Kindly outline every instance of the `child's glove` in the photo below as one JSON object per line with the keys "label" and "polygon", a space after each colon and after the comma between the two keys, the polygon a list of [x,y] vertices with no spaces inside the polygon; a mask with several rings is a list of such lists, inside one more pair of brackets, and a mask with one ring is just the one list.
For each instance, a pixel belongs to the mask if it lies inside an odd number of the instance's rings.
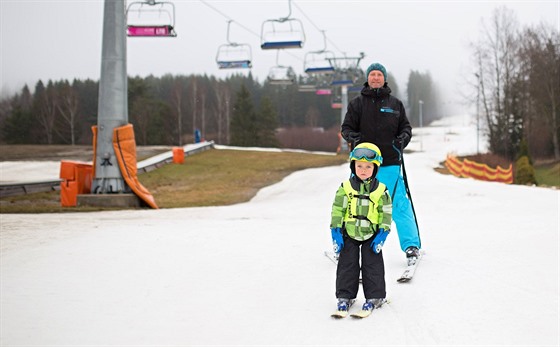
{"label": "child's glove", "polygon": [[333,243],[333,250],[335,254],[339,254],[341,251],[344,245],[343,237],[342,235],[341,228],[331,228],[331,232]]}
{"label": "child's glove", "polygon": [[378,254],[381,250],[388,235],[390,231],[391,230],[385,230],[382,228],[380,228],[373,240],[371,244],[371,247],[374,252],[374,253]]}

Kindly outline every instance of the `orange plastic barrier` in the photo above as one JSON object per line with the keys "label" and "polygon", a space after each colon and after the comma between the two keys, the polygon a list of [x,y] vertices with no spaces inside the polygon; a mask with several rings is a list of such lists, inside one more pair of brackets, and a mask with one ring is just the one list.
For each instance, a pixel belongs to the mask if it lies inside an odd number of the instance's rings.
{"label": "orange plastic barrier", "polygon": [[182,147],[173,147],[172,151],[173,155],[173,163],[182,164],[184,161],[184,151]]}
{"label": "orange plastic barrier", "polygon": [[60,177],[63,181],[60,185],[61,190],[60,193],[62,207],[72,207],[77,205],[77,194],[87,194],[91,192],[91,188],[93,176],[93,164],[73,161],[61,161],[60,172]]}
{"label": "orange plastic barrier", "polygon": [[461,161],[454,156],[448,155],[445,162],[445,165],[450,172],[455,176],[460,177],[468,177],[480,180],[506,183],[511,184],[513,183],[513,168],[511,164],[507,169],[502,168],[499,166],[495,169],[491,168],[485,164],[478,163],[467,159]]}
{"label": "orange plastic barrier", "polygon": [[158,207],[152,194],[142,185],[138,179],[137,174],[136,147],[133,127],[131,123],[126,125],[113,129],[113,146],[122,175],[126,183],[137,196],[149,206],[157,210]]}
{"label": "orange plastic barrier", "polygon": [[[157,209],[159,209],[152,195],[140,182],[137,177],[136,145],[133,128],[131,124],[126,124],[128,125],[113,129],[113,145],[121,173],[126,183],[137,196],[150,207]],[[97,133],[98,131],[97,126],[92,126],[93,138],[93,151],[94,155],[93,164],[93,177],[95,177],[95,163],[96,155]]]}

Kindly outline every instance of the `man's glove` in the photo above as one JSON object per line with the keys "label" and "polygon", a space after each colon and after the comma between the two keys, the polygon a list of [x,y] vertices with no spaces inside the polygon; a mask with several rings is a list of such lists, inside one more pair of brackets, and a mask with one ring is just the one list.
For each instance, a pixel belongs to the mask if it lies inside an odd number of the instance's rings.
{"label": "man's glove", "polygon": [[411,137],[407,132],[402,132],[404,133],[399,134],[396,139],[395,144],[398,148],[407,148],[405,147],[409,144]]}
{"label": "man's glove", "polygon": [[390,230],[385,230],[382,228],[380,228],[373,240],[371,244],[371,247],[374,252],[374,253],[379,254],[383,246],[386,239],[390,232]]}
{"label": "man's glove", "polygon": [[347,142],[354,144],[360,141],[361,139],[361,134],[358,132],[348,131],[342,135]]}
{"label": "man's glove", "polygon": [[342,249],[344,245],[343,236],[341,230],[341,228],[331,228],[331,232],[333,243],[333,250],[335,254],[339,254]]}

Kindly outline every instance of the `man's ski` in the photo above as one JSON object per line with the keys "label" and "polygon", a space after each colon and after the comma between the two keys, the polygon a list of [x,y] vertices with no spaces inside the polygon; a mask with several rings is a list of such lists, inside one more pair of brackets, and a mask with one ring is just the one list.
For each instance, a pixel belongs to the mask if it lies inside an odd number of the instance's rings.
{"label": "man's ski", "polygon": [[422,257],[422,253],[417,257],[412,257],[408,259],[408,265],[407,267],[401,276],[397,280],[397,282],[401,283],[405,283],[411,281],[414,275],[419,262]]}
{"label": "man's ski", "polygon": [[351,314],[350,316],[357,319],[362,319],[368,317],[372,313],[374,309],[378,309],[383,305],[389,302],[385,299],[382,299],[382,300],[378,302],[369,310],[367,310],[361,309],[359,312]]}

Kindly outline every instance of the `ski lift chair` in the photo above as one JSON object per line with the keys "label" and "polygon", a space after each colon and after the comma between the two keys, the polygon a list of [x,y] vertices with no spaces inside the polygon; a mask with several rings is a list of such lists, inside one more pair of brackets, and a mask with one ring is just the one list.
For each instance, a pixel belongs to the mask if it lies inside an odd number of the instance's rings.
{"label": "ski lift chair", "polygon": [[306,53],[304,60],[304,72],[308,74],[331,74],[335,72],[335,68],[331,65],[330,61],[327,57],[334,56],[333,52],[327,51],[318,51],[316,52],[310,52]]}
{"label": "ski lift chair", "polygon": [[331,85],[336,86],[342,86],[347,85],[345,86],[350,86],[354,84],[354,82],[347,70],[336,70],[334,73],[333,78],[331,82]]}
{"label": "ski lift chair", "polygon": [[277,49],[298,48],[302,48],[305,40],[305,36],[302,22],[299,20],[294,18],[290,18],[291,12],[291,0],[288,1],[289,7],[289,12],[287,16],[279,19],[270,19],[263,22],[261,28],[261,49]]}
{"label": "ski lift chair", "polygon": [[302,84],[298,85],[298,91],[301,92],[311,92],[316,93],[317,91],[317,89],[315,85],[313,84]]}
{"label": "ski lift chair", "polygon": [[157,2],[154,0],[141,1],[131,2],[127,8],[126,12],[127,28],[127,36],[132,37],[176,37],[175,26],[175,8],[173,3],[169,2]]}
{"label": "ski lift chair", "polygon": [[227,69],[250,68],[252,67],[252,55],[251,46],[247,44],[243,44],[231,42],[229,38],[229,30],[231,21],[232,20],[228,21],[227,40],[228,44],[223,44],[219,46],[218,51],[216,55],[216,60],[219,69]]}
{"label": "ski lift chair", "polygon": [[283,66],[278,65],[271,68],[267,78],[268,82],[272,85],[290,85],[294,84],[296,79],[296,75],[294,71],[291,67]]}
{"label": "ski lift chair", "polygon": [[318,80],[315,76],[309,75],[305,75],[307,76],[300,77],[298,81],[298,91],[301,92],[310,92],[315,93],[317,90]]}
{"label": "ski lift chair", "polygon": [[334,73],[335,69],[332,63],[335,57],[333,52],[326,50],[326,36],[324,31],[322,31],[323,36],[324,40],[324,46],[322,50],[309,52],[305,54],[304,61],[304,72],[311,75],[316,74],[329,74]]}
{"label": "ski lift chair", "polygon": [[270,84],[275,85],[290,85],[296,83],[296,75],[292,67],[288,66],[283,66],[279,64],[279,58],[280,50],[277,50],[276,55],[276,66],[272,67],[269,72],[267,79]]}
{"label": "ski lift chair", "polygon": [[303,30],[303,24],[298,19],[274,19],[263,22],[261,29],[261,49],[277,49],[300,48],[304,46],[305,36]]}
{"label": "ski lift chair", "polygon": [[216,57],[216,61],[219,69],[228,69],[251,68],[252,66],[251,55],[250,50],[250,46],[246,45],[234,45],[224,44],[219,47],[218,52]]}

